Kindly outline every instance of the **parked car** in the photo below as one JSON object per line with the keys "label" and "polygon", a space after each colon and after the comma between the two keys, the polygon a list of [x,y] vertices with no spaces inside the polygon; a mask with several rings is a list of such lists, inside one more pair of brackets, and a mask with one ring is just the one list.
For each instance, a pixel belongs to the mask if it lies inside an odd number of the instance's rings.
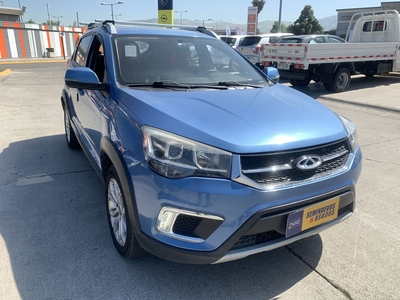
{"label": "parked car", "polygon": [[291,44],[308,43],[314,44],[317,43],[343,43],[347,42],[342,38],[334,35],[326,35],[320,34],[322,35],[303,35],[289,36],[283,37],[277,42],[280,43]]}
{"label": "parked car", "polygon": [[[105,185],[105,206],[110,233],[116,249],[124,258],[137,258],[148,252],[165,259],[178,262],[203,264],[224,262],[271,250],[315,234],[348,218],[355,210],[355,185],[360,175],[362,154],[358,144],[355,125],[347,119],[333,112],[319,102],[299,92],[269,79],[278,75],[277,68],[267,68],[267,75],[224,42],[194,29],[170,29],[155,27],[117,26],[110,20],[101,24],[92,24],[81,38],[67,65],[61,97],[67,146],[73,149],[82,149]],[[211,57],[215,49],[230,58],[225,66],[215,66]]]}
{"label": "parked car", "polygon": [[294,35],[290,33],[271,33],[272,34],[246,36],[242,39],[236,49],[252,62],[255,64],[260,64],[261,46],[263,44],[271,43],[275,43],[279,40],[284,36]]}
{"label": "parked car", "polygon": [[243,39],[247,35],[229,35],[231,36],[221,35],[223,36],[219,36],[219,38],[227,43],[231,46],[236,49],[239,44]]}

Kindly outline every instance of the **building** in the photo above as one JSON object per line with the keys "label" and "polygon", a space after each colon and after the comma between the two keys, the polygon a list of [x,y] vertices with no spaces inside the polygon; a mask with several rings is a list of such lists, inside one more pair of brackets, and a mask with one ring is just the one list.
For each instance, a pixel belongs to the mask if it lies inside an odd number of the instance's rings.
{"label": "building", "polygon": [[13,22],[20,22],[22,21],[22,17],[24,13],[25,9],[25,7],[21,8],[13,8],[0,6],[0,21]]}
{"label": "building", "polygon": [[373,7],[352,8],[350,9],[337,9],[337,24],[336,35],[345,38],[352,16],[356,13],[365,12],[369,12],[387,10],[396,10],[400,13],[400,1],[394,1],[390,2],[381,2],[381,6]]}

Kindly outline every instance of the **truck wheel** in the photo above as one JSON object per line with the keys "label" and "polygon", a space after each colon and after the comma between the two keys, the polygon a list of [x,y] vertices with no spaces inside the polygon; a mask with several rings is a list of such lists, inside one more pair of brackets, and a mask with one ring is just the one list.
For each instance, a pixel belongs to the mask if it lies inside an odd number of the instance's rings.
{"label": "truck wheel", "polygon": [[310,83],[311,79],[306,79],[302,80],[296,79],[290,79],[290,82],[292,86],[299,87],[305,87]]}
{"label": "truck wheel", "polygon": [[71,126],[71,122],[70,117],[68,110],[68,108],[65,108],[64,113],[64,125],[65,133],[67,144],[70,149],[79,149],[80,147],[80,145],[78,141],[74,131]]}
{"label": "truck wheel", "polygon": [[335,92],[342,92],[347,89],[350,84],[351,80],[351,76],[349,70],[345,68],[340,68],[336,73],[333,79],[332,86],[332,91]]}
{"label": "truck wheel", "polygon": [[146,254],[146,252],[138,243],[131,226],[122,188],[117,172],[114,166],[111,166],[108,172],[106,183],[105,198],[106,198],[108,222],[114,245],[118,252],[126,259],[137,258]]}

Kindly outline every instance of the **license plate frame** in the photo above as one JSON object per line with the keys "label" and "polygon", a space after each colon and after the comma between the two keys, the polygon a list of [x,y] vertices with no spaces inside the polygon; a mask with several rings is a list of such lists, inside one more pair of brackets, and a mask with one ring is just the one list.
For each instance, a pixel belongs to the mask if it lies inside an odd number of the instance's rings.
{"label": "license plate frame", "polygon": [[278,69],[289,70],[290,70],[290,63],[286,62],[279,62],[278,65]]}
{"label": "license plate frame", "polygon": [[294,212],[288,215],[286,227],[286,238],[290,237],[294,235],[309,229],[336,219],[338,215],[339,205],[340,201],[340,197],[338,196],[316,204],[306,207],[303,209]]}

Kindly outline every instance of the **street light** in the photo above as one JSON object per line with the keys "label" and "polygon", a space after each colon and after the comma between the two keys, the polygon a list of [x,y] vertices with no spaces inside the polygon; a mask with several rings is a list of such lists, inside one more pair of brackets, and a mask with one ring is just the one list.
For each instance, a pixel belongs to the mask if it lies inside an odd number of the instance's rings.
{"label": "street light", "polygon": [[53,16],[54,19],[55,17],[58,21],[58,27],[60,24],[60,18],[64,17],[62,16]]}
{"label": "street light", "polygon": [[197,20],[197,19],[194,21],[199,22],[203,22],[203,28],[204,26],[204,22],[207,21],[214,21],[211,19]]}
{"label": "street light", "polygon": [[118,16],[122,16],[122,14],[117,14],[119,15],[115,15],[116,22],[118,20]]}
{"label": "street light", "polygon": [[109,3],[101,2],[101,5],[110,5],[111,7],[111,12],[112,20],[114,20],[113,6],[115,5],[122,4],[123,4],[123,1],[118,1],[117,3],[107,4]]}
{"label": "street light", "polygon": [[278,32],[281,33],[281,26],[282,28],[281,24],[281,20],[282,6],[282,0],[280,0],[279,15],[278,28]]}
{"label": "street light", "polygon": [[187,10],[183,11],[175,11],[176,13],[180,13],[180,23],[182,26],[182,14],[188,12]]}

